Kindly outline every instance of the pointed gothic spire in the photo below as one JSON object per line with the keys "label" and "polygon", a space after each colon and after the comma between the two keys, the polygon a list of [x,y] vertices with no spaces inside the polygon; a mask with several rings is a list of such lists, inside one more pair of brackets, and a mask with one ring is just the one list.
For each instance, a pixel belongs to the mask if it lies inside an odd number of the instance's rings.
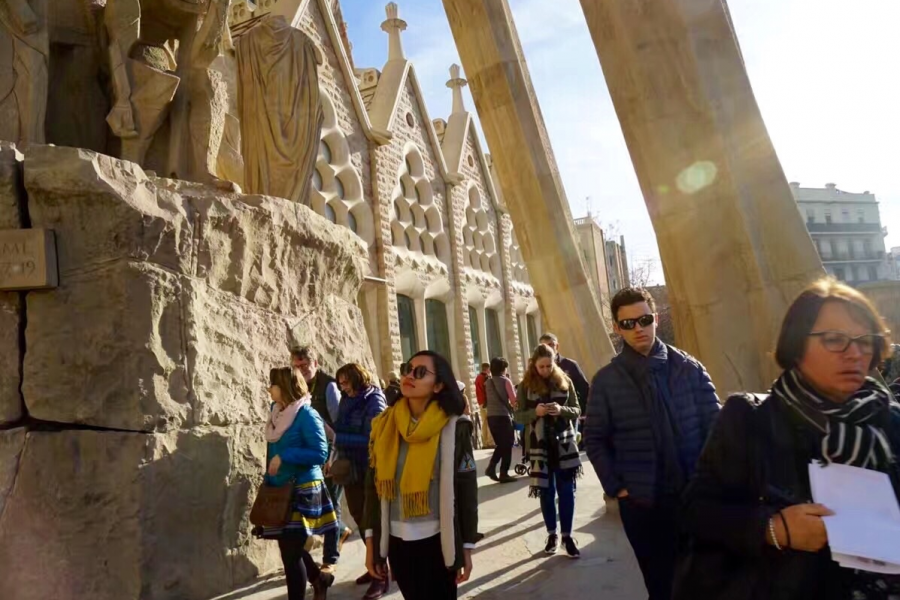
{"label": "pointed gothic spire", "polygon": [[402,38],[401,33],[407,29],[407,23],[399,18],[399,8],[396,3],[392,2],[386,5],[386,14],[387,18],[382,24],[382,30],[388,33],[389,37],[389,48],[388,61],[405,59],[402,43]]}
{"label": "pointed gothic spire", "polygon": [[446,83],[447,87],[451,89],[453,93],[452,114],[462,113],[466,112],[463,99],[462,90],[467,84],[467,80],[461,77],[461,70],[459,65],[453,64],[450,68],[450,80]]}

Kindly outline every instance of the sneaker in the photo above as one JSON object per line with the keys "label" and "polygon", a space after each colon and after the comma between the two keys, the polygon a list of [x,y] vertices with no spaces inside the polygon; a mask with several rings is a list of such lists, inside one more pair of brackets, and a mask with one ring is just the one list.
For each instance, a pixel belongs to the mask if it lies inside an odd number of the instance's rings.
{"label": "sneaker", "polygon": [[353,531],[348,527],[344,527],[340,535],[338,542],[338,552],[340,553],[344,544],[351,535],[352,535]]}
{"label": "sneaker", "polygon": [[576,559],[580,558],[580,552],[574,540],[571,536],[563,536],[563,545],[567,554],[569,558]]}
{"label": "sneaker", "polygon": [[546,554],[552,555],[557,553],[559,546],[559,542],[557,534],[550,534],[547,539],[546,545],[544,550]]}
{"label": "sneaker", "polygon": [[485,472],[485,475],[490,479],[496,482],[499,482],[499,479],[496,473],[493,469],[489,467]]}
{"label": "sneaker", "polygon": [[497,480],[501,483],[509,483],[517,481],[517,478],[508,474],[509,473],[502,473]]}

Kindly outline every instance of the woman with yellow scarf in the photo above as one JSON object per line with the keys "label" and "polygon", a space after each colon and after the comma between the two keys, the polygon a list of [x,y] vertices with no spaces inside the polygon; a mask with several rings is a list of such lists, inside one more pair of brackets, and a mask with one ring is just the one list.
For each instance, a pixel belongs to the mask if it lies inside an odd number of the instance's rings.
{"label": "woman with yellow scarf", "polygon": [[471,554],[477,540],[477,476],[471,439],[472,421],[464,415],[465,402],[448,361],[437,353],[423,350],[402,365],[401,398],[373,421],[370,442],[370,467],[366,488],[366,565],[372,577],[382,580],[389,576],[384,560],[389,561],[391,571],[405,600],[448,600],[457,598],[457,585],[469,579],[472,569]]}

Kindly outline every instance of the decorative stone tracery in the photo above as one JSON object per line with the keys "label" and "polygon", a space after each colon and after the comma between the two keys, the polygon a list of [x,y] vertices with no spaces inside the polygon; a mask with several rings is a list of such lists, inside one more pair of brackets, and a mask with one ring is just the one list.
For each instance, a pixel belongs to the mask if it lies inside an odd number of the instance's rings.
{"label": "decorative stone tracery", "polygon": [[409,148],[399,171],[397,184],[393,196],[393,212],[391,226],[393,246],[398,250],[399,259],[432,265],[442,272],[447,273],[450,262],[450,246],[440,209],[435,202],[433,189],[425,174],[424,164],[421,156],[416,148]]}

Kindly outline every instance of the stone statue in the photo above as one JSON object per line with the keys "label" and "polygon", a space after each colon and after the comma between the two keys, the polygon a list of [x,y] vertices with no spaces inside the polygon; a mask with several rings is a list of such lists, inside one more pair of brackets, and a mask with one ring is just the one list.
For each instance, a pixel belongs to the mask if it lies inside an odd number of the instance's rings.
{"label": "stone statue", "polygon": [[47,0],[0,0],[0,92],[0,139],[16,142],[19,146],[45,142],[44,125],[46,112],[48,85],[49,40],[47,22]]}
{"label": "stone statue", "polygon": [[[104,18],[109,40],[109,55],[114,101],[107,120],[114,134],[122,140],[121,157],[146,166],[147,155],[155,141],[161,146],[161,165],[152,165],[169,177],[205,182],[217,183],[216,164],[225,127],[225,114],[228,104],[226,86],[220,74],[209,67],[222,51],[231,45],[227,24],[229,0],[107,0]],[[168,116],[168,142],[155,140]]]}
{"label": "stone statue", "polygon": [[244,185],[247,192],[282,197],[305,205],[309,204],[310,181],[315,164],[324,116],[320,101],[315,48],[311,40],[279,16],[267,16],[237,40],[237,49],[240,81],[242,146],[245,165]]}

